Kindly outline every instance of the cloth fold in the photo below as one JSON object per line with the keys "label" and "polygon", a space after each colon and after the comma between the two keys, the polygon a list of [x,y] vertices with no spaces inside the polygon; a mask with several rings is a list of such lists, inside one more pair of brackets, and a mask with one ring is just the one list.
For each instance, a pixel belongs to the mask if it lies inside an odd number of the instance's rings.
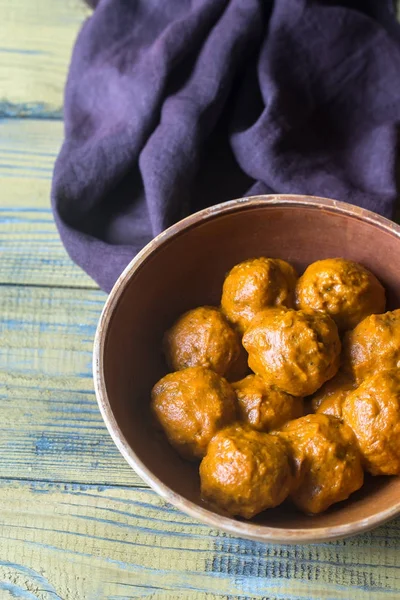
{"label": "cloth fold", "polygon": [[73,53],[65,96],[65,139],[55,166],[52,191],[52,206],[60,235],[70,255],[107,292],[134,255],[155,235],[190,212],[243,195],[266,193],[298,193],[325,196],[352,203],[392,217],[397,196],[396,175],[397,129],[400,119],[400,29],[390,0],[99,0],[91,17],[84,23]]}

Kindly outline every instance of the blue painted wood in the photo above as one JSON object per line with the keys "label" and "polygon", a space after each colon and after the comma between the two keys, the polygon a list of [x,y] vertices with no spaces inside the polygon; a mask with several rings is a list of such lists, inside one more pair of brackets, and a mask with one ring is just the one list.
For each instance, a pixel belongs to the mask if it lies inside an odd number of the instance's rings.
{"label": "blue painted wood", "polygon": [[[0,548],[8,545],[12,556],[7,561],[22,564],[13,556],[23,548],[23,556],[29,556],[33,571],[40,574],[39,561],[51,559],[58,569],[67,568],[83,579],[90,575],[90,586],[77,580],[74,591],[84,598],[85,589],[94,590],[93,582],[96,586],[98,598],[140,597],[148,593],[150,597],[215,598],[267,598],[273,600],[348,600],[370,598],[377,600],[400,598],[398,548],[400,521],[395,521],[357,538],[312,546],[275,546],[235,539],[197,523],[165,503],[151,490],[121,486],[53,483],[15,480],[0,481],[0,495],[13,502],[13,507],[0,514]],[[58,575],[55,589],[61,598],[74,598],[63,593]],[[1,525],[6,516],[7,526]],[[23,517],[29,511],[29,520]]]}
{"label": "blue painted wood", "polygon": [[83,600],[122,600],[133,598],[206,600],[256,598],[268,600],[400,600],[399,561],[400,520],[395,521],[357,538],[314,546],[272,546],[233,538],[195,522],[162,501],[137,478],[122,459],[106,431],[95,402],[91,373],[91,348],[95,327],[105,296],[66,256],[54,227],[49,202],[52,167],[62,140],[62,93],[73,39],[88,11],[81,0],[0,0],[0,279],[0,561],[0,598]]}
{"label": "blue painted wood", "polygon": [[[28,118],[35,119],[58,120],[63,120],[63,112],[62,107],[53,108],[52,106],[42,102],[12,103],[4,100],[0,102],[0,119],[11,118]],[[1,48],[0,50],[0,56],[1,54]]]}

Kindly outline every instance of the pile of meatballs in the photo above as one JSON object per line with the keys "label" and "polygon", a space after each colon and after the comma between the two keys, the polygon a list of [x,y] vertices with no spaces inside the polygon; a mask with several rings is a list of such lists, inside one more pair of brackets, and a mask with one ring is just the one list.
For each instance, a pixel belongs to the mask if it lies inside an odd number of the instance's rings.
{"label": "pile of meatballs", "polygon": [[288,261],[262,257],[245,261],[233,267],[224,280],[220,307],[203,306],[184,313],[164,336],[164,351],[171,372],[157,382],[152,391],[151,405],[156,424],[163,430],[169,442],[184,459],[200,461],[201,496],[226,514],[248,519],[289,499],[302,512],[313,515],[326,510],[333,504],[346,499],[363,485],[365,471],[373,475],[396,475],[400,472],[400,309],[385,313],[385,290],[374,274],[358,263],[339,258],[321,260],[311,264],[300,278]]}

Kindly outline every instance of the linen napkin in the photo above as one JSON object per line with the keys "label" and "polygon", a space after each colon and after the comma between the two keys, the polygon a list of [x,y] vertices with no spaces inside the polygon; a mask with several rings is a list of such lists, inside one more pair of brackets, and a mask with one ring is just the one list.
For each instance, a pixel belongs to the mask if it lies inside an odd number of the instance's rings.
{"label": "linen napkin", "polygon": [[52,205],[57,226],[68,253],[107,292],[134,255],[157,234],[177,220],[200,208],[241,196],[265,193],[298,193],[325,196],[363,206],[391,218],[397,195],[396,178],[397,129],[400,118],[400,30],[391,1],[383,0],[91,0],[95,11],[82,27],[74,49],[65,94],[65,139],[55,166],[52,191]]}

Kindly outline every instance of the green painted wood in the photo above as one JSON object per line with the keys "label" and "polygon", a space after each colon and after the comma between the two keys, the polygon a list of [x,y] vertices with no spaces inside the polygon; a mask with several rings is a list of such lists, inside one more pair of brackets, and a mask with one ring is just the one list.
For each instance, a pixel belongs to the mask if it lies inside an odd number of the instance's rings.
{"label": "green painted wood", "polygon": [[394,521],[366,535],[335,543],[301,547],[273,546],[235,539],[191,520],[162,501],[139,480],[119,454],[105,429],[95,401],[91,372],[91,354],[94,331],[106,295],[66,256],[53,222],[49,202],[52,167],[63,137],[62,108],[63,88],[73,41],[88,11],[82,0],[0,0],[0,133],[0,460],[0,599],[22,598],[26,600],[125,600],[131,598],[209,600],[260,598],[267,600],[400,600],[400,520]]}
{"label": "green painted wood", "polygon": [[63,96],[64,85],[73,44],[81,25],[90,12],[83,0],[0,0],[0,117],[9,116],[25,116],[61,118],[62,114]]}
{"label": "green painted wood", "polygon": [[275,600],[366,600],[394,600],[400,597],[400,573],[398,569],[398,546],[400,521],[395,521],[368,534],[351,540],[313,546],[273,546],[233,539],[193,521],[165,503],[150,490],[141,490],[122,487],[41,483],[30,481],[0,480],[2,507],[0,514],[0,593],[13,584],[18,591],[14,597],[31,598],[22,594],[33,593],[33,598],[72,600],[109,600],[135,598],[169,599],[248,598]]}
{"label": "green painted wood", "polygon": [[121,457],[107,432],[99,412],[93,389],[91,362],[93,339],[98,320],[106,295],[98,290],[86,290],[9,286],[0,286],[0,415],[0,476],[83,482],[133,484],[141,482]]}
{"label": "green painted wood", "polygon": [[0,283],[98,288],[96,283],[71,261],[61,243],[53,218],[50,206],[50,194],[53,166],[63,138],[63,125],[61,121],[22,119],[4,119],[0,123]]}

